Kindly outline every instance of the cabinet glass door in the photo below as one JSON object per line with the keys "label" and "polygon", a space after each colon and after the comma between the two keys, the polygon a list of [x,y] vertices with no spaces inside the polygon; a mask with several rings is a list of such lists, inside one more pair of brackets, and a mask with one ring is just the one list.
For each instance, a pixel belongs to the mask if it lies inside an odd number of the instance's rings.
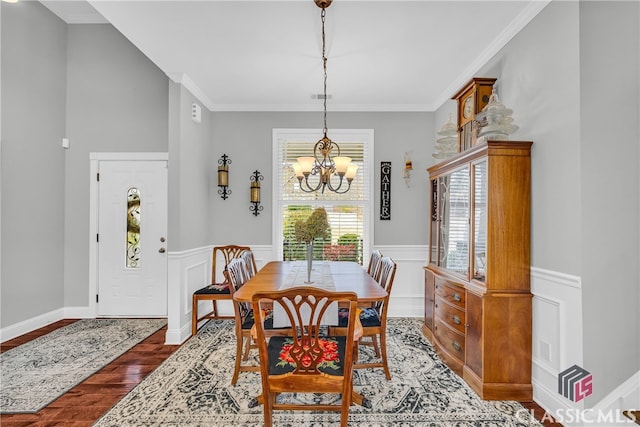
{"label": "cabinet glass door", "polygon": [[440,202],[439,211],[441,215],[439,233],[440,238],[439,265],[454,272],[467,275],[469,270],[469,257],[468,253],[470,197],[470,169],[466,167],[455,171],[440,179],[439,198]]}
{"label": "cabinet glass door", "polygon": [[438,199],[439,195],[438,192],[439,184],[438,186],[439,179],[434,179],[430,181],[431,187],[431,192],[430,221],[429,219],[430,227],[430,259],[429,257],[430,264],[436,264],[438,260],[438,212]]}
{"label": "cabinet glass door", "polygon": [[488,195],[487,174],[487,160],[474,164],[474,217],[473,264],[474,272],[473,276],[475,280],[485,281],[486,271],[486,253],[487,231],[487,199]]}

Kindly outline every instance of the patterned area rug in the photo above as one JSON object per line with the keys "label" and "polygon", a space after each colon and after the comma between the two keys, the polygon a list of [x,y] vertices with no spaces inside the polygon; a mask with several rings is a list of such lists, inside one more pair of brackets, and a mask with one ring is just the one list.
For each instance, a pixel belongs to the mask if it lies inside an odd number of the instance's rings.
{"label": "patterned area rug", "polygon": [[[230,385],[235,354],[235,340],[232,320],[211,321],[101,418],[93,426],[178,426],[183,427],[206,426],[263,426],[262,406],[249,408],[249,402],[261,392],[260,374],[256,372],[242,372],[236,386]],[[354,388],[372,401],[373,410],[355,405],[350,408],[349,426],[439,426],[509,427],[540,426],[519,403],[510,401],[489,402],[481,400],[462,380],[443,364],[421,332],[419,319],[393,319],[388,322],[388,352],[392,373],[392,381],[386,380],[382,369],[356,370],[354,374]],[[339,412],[275,411],[273,415],[274,425],[289,426],[307,425],[324,426],[339,423]],[[292,400],[329,400],[330,396],[290,394],[282,398]],[[360,358],[375,357],[368,347],[361,347]]]}
{"label": "patterned area rug", "polygon": [[36,339],[0,354],[0,413],[25,413],[36,412],[149,336],[166,324],[166,319],[87,319],[75,322]]}

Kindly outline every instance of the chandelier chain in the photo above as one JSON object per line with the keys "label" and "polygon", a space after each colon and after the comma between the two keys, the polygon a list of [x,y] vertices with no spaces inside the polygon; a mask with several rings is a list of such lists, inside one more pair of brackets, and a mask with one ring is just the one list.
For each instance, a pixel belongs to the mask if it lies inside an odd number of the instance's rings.
{"label": "chandelier chain", "polygon": [[325,30],[325,22],[326,10],[323,6],[321,13],[322,29],[322,55],[324,75],[324,127],[323,129],[324,137],[327,137],[327,130],[328,132],[327,123],[327,60],[326,53]]}

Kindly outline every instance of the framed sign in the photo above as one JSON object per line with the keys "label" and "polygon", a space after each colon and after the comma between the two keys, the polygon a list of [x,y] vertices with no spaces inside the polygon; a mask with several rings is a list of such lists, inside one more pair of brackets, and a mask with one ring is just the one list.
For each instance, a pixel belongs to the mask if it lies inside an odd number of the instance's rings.
{"label": "framed sign", "polygon": [[391,162],[381,162],[380,171],[380,214],[380,220],[391,220]]}

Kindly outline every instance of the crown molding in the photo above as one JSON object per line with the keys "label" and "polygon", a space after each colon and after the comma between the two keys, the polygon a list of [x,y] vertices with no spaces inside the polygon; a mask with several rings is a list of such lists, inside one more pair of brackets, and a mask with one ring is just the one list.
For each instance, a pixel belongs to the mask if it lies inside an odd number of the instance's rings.
{"label": "crown molding", "polygon": [[179,72],[168,72],[164,74],[166,74],[170,79],[176,83],[180,84],[187,89],[210,111],[214,111],[215,104],[213,102],[193,81],[187,74]]}
{"label": "crown molding", "polygon": [[536,16],[552,1],[550,0],[537,0],[528,4],[526,8],[497,36],[491,44],[487,46],[453,82],[441,94],[434,103],[439,108],[468,81],[505,46]]}
{"label": "crown molding", "polygon": [[[323,112],[323,107],[319,105],[299,104],[264,104],[256,105],[234,104],[215,104],[209,111],[222,112]],[[430,112],[434,111],[434,105],[422,104],[409,104],[405,105],[401,104],[332,104],[327,113],[336,112]]]}

